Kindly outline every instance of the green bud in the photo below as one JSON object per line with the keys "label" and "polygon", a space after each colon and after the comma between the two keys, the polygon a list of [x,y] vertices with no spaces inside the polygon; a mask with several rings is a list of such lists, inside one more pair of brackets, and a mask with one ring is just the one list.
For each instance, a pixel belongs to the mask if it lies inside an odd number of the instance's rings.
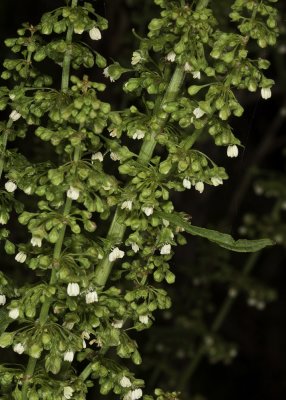
{"label": "green bud", "polygon": [[42,350],[43,350],[42,347],[41,347],[37,344],[31,344],[33,345],[29,348],[28,352],[30,356],[37,359],[40,358]]}
{"label": "green bud", "polygon": [[0,347],[3,348],[10,346],[13,342],[14,337],[14,333],[2,333],[0,337]]}

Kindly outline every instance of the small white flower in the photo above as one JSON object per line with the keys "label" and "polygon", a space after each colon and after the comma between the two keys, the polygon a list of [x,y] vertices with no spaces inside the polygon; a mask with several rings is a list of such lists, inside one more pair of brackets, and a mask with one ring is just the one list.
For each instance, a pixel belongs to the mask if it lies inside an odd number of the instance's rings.
{"label": "small white flower", "polygon": [[114,161],[119,161],[120,159],[120,158],[115,152],[111,152],[110,154],[110,158]]}
{"label": "small white flower", "polygon": [[121,329],[123,327],[124,321],[122,320],[114,320],[111,324],[113,327],[117,329]]}
{"label": "small white flower", "polygon": [[10,315],[8,316],[12,319],[17,319],[19,316],[19,310],[18,308],[14,308],[10,310],[8,315]]}
{"label": "small white flower", "polygon": [[0,306],[5,305],[6,301],[6,296],[2,294],[0,294]]}
{"label": "small white flower", "polygon": [[91,39],[96,41],[101,39],[102,37],[100,30],[96,27],[94,27],[89,31],[89,35]]}
{"label": "small white flower", "polygon": [[111,82],[115,82],[115,80],[110,76],[109,71],[109,67],[106,67],[103,71],[103,75],[107,78],[109,78]]}
{"label": "small white flower", "polygon": [[5,184],[5,188],[7,192],[11,193],[13,192],[17,189],[17,185],[13,182],[11,181],[7,181]]}
{"label": "small white flower", "polygon": [[201,193],[204,191],[204,183],[200,181],[195,184],[195,189]]}
{"label": "small white flower", "polygon": [[124,201],[121,206],[121,209],[126,209],[131,211],[132,209],[132,204],[133,206],[132,200],[126,200],[128,201]]}
{"label": "small white flower", "polygon": [[96,160],[100,162],[103,162],[103,156],[101,152],[97,152],[97,153],[92,154],[91,160],[93,161],[97,161]]}
{"label": "small white flower", "polygon": [[73,395],[74,389],[73,391],[72,387],[68,386],[65,386],[64,389],[64,399],[71,399]]}
{"label": "small white flower", "polygon": [[123,376],[120,381],[120,385],[125,388],[131,387],[132,385],[132,384],[129,378],[125,376]]}
{"label": "small white flower", "polygon": [[109,132],[109,135],[114,138],[118,137],[117,136],[117,129],[115,128],[113,129]]}
{"label": "small white flower", "polygon": [[271,88],[262,88],[261,91],[261,96],[263,99],[267,99],[271,98]]}
{"label": "small white flower", "polygon": [[184,66],[185,73],[186,72],[191,72],[192,71],[192,67],[191,66],[187,61]]}
{"label": "small white flower", "polygon": [[173,51],[172,51],[168,53],[166,57],[167,61],[174,62],[176,58],[176,53]]}
{"label": "small white flower", "polygon": [[135,243],[132,243],[131,246],[133,251],[136,253],[140,250],[139,246]]}
{"label": "small white flower", "polygon": [[201,72],[199,71],[194,71],[193,73],[192,71],[193,78],[196,79],[201,79]]}
{"label": "small white flower", "polygon": [[32,237],[31,239],[31,243],[33,247],[41,247],[42,245],[42,238],[40,237],[34,236],[36,237]]}
{"label": "small white flower", "polygon": [[239,150],[238,152],[238,147],[235,145],[229,145],[227,148],[227,156],[231,158],[234,158],[238,156]]}
{"label": "small white flower", "polygon": [[17,253],[15,257],[15,260],[20,263],[24,263],[26,261],[27,255],[27,254],[22,251],[21,251]]}
{"label": "small white flower", "polygon": [[136,389],[132,391],[131,394],[131,400],[136,400],[140,399],[143,395],[142,390],[140,389]]}
{"label": "small white flower", "polygon": [[183,186],[187,189],[190,189],[191,187],[191,183],[189,179],[188,178],[184,178],[183,182]]}
{"label": "small white flower", "polygon": [[142,208],[143,212],[147,215],[145,216],[149,216],[153,214],[154,208],[152,207],[144,207]]}
{"label": "small white flower", "polygon": [[80,193],[79,189],[76,188],[72,186],[71,185],[67,192],[67,197],[73,200],[77,200],[79,198],[80,194]]}
{"label": "small white flower", "polygon": [[142,58],[143,59],[140,52],[139,51],[135,51],[132,56],[131,63],[133,65],[135,65],[141,62]]}
{"label": "small white flower", "polygon": [[73,361],[74,357],[74,352],[70,350],[68,350],[68,351],[64,353],[64,361],[71,362]]}
{"label": "small white flower", "polygon": [[160,254],[162,255],[166,255],[171,253],[171,245],[169,244],[165,244],[160,250]]}
{"label": "small white flower", "polygon": [[171,224],[170,223],[168,220],[164,219],[163,218],[162,222],[165,227],[167,227]]}
{"label": "small white flower", "polygon": [[214,186],[218,186],[222,184],[223,184],[223,180],[220,178],[216,177],[212,177],[211,180],[211,181],[213,185]]}
{"label": "small white flower", "polygon": [[75,297],[79,295],[80,293],[80,288],[78,284],[79,283],[69,283],[67,287],[67,292],[68,296],[73,297]]}
{"label": "small white flower", "polygon": [[13,351],[19,354],[21,354],[25,351],[25,347],[20,343],[17,343],[15,346],[14,344]]}
{"label": "small white flower", "polygon": [[146,324],[144,325],[148,324],[149,320],[149,319],[148,315],[141,315],[139,316],[139,320],[142,324]]}
{"label": "small white flower", "polygon": [[9,117],[11,120],[15,122],[16,121],[20,118],[21,118],[21,114],[15,110],[14,110],[10,113]]}
{"label": "small white flower", "polygon": [[194,109],[193,114],[195,115],[196,119],[198,119],[202,117],[205,113],[200,107],[196,107],[198,108]]}
{"label": "small white flower", "polygon": [[139,130],[136,130],[132,137],[133,139],[137,139],[139,140],[144,138],[145,136],[145,132],[141,130],[137,129]]}
{"label": "small white flower", "polygon": [[109,261],[112,262],[116,260],[116,259],[123,258],[125,254],[125,252],[120,250],[118,247],[115,247],[111,252],[109,255]]}
{"label": "small white flower", "polygon": [[88,292],[85,297],[86,303],[86,304],[90,304],[96,302],[98,302],[98,295],[96,291],[94,290],[89,292]]}

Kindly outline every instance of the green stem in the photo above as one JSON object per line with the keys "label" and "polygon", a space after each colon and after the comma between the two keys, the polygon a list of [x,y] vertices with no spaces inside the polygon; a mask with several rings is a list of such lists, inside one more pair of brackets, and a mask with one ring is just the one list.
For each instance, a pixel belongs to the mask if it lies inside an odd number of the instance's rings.
{"label": "green stem", "polygon": [[[156,117],[157,112],[161,111],[164,104],[171,101],[174,101],[177,96],[178,95],[184,79],[184,71],[182,67],[178,66],[175,70],[165,94],[161,101],[154,111],[154,119],[156,119],[156,130],[144,140],[137,161],[144,165],[147,165],[152,157],[156,144],[156,136],[163,129],[167,122],[167,120],[160,119]],[[107,240],[114,243],[118,243],[122,242],[126,228],[123,222],[123,213],[118,206],[116,211],[107,236]],[[98,286],[104,287],[112,270],[113,263],[110,261],[107,255],[97,267],[94,274],[94,279]]]}
{"label": "green stem", "polygon": [[[206,346],[203,342],[198,349],[192,361],[188,367],[184,371],[179,382],[178,386],[179,390],[183,390],[188,382],[191,378],[196,370],[205,354]],[[236,298],[227,296],[227,297],[220,308],[217,315],[214,320],[211,326],[210,333],[216,333],[221,327],[223,323],[228,315]],[[246,276],[251,272],[255,265],[261,253],[257,252],[251,254],[248,258],[242,272],[243,275]]]}
{"label": "green stem", "polygon": [[[70,47],[72,42],[73,32],[73,27],[71,24],[68,28],[66,36],[66,41],[68,48],[65,54],[63,62],[62,78],[61,87],[62,92],[67,92],[69,85],[70,70],[71,60],[71,51]],[[22,400],[28,400],[27,396],[27,392],[29,387],[29,381],[33,375],[36,367],[37,359],[29,356],[29,359],[23,380],[24,381],[22,391]],[[65,235],[66,229],[66,225],[64,225],[60,232],[58,240],[54,248],[53,257],[54,261],[59,259],[61,253]],[[39,319],[39,323],[42,327],[47,320],[49,312],[51,301],[49,298],[43,304],[41,308]],[[63,217],[67,216],[70,212],[72,204],[72,199],[67,198],[65,202],[63,213]],[[80,145],[75,148],[74,155],[73,159],[75,163],[80,159],[81,148]],[[50,281],[51,285],[55,284],[57,272],[55,267],[54,267],[51,274]],[[78,0],[72,0],[72,4],[71,7],[76,7]]]}
{"label": "green stem", "polygon": [[1,179],[3,171],[4,165],[5,155],[7,144],[9,133],[10,130],[13,124],[13,121],[10,117],[7,123],[6,128],[4,131],[3,136],[2,147],[0,163],[0,179]]}

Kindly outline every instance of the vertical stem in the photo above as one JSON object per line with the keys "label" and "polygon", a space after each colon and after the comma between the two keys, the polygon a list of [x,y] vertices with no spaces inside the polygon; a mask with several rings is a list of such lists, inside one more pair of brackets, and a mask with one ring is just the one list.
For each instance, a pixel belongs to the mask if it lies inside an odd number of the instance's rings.
{"label": "vertical stem", "polygon": [[[73,26],[69,25],[67,32],[66,37],[67,50],[64,57],[63,64],[62,74],[61,89],[63,93],[67,92],[69,85],[70,72],[71,58],[71,48],[73,33]],[[27,395],[29,384],[29,379],[33,376],[37,361],[38,360],[30,356],[29,359],[23,380],[24,381],[22,391],[22,400],[28,400]],[[64,225],[60,232],[58,240],[54,248],[53,256],[53,260],[57,260],[60,256],[62,250],[66,229],[66,225]],[[44,325],[48,317],[51,300],[47,299],[43,304],[41,308],[39,319],[40,325]],[[65,204],[63,212],[63,216],[67,216],[70,212],[72,204],[72,200],[69,198],[67,198]],[[81,149],[80,145],[75,148],[73,160],[75,162],[79,161],[80,157]],[[50,279],[50,284],[54,284],[56,280],[56,269],[53,267]],[[78,0],[72,0],[72,3],[71,7],[76,7]]]}
{"label": "vertical stem", "polygon": [[[178,387],[181,391],[184,388],[193,375],[205,354],[205,349],[206,347],[204,342],[198,349],[192,361],[189,365],[184,371],[179,382]],[[235,300],[235,298],[227,296],[220,308],[217,315],[214,320],[211,326],[210,333],[216,333],[221,327],[223,323],[228,315]],[[261,253],[257,252],[251,254],[248,258],[242,272],[242,274],[246,276],[251,272],[255,265]]]}
{"label": "vertical stem", "polygon": [[[154,112],[154,118],[156,118],[156,114],[160,111],[165,103],[175,100],[178,95],[184,79],[184,70],[182,66],[177,66],[176,70],[175,70],[165,94],[163,98]],[[152,132],[151,136],[145,138],[138,157],[138,161],[145,165],[148,164],[152,156],[157,143],[156,138],[157,134],[163,129],[166,124],[167,120],[157,118],[157,128],[155,132]],[[116,211],[107,236],[107,240],[113,242],[118,243],[122,241],[126,228],[124,224],[120,222],[122,218],[120,218],[123,214],[118,206]],[[95,271],[94,276],[96,282],[98,286],[104,286],[106,283],[112,269],[113,263],[109,261],[108,255],[98,265]]]}
{"label": "vertical stem", "polygon": [[1,179],[3,171],[4,165],[5,155],[7,144],[9,132],[13,124],[13,121],[10,117],[7,123],[5,131],[4,129],[3,137],[2,148],[0,162],[0,179]]}

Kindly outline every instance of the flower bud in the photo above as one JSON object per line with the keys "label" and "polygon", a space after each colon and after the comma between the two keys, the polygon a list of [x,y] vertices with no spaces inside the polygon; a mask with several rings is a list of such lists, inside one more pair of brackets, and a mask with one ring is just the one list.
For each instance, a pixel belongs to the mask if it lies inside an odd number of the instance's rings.
{"label": "flower bud", "polygon": [[79,295],[80,293],[80,288],[78,284],[76,283],[69,283],[67,288],[67,292],[68,296],[73,297],[75,297]]}
{"label": "flower bud", "polygon": [[101,39],[102,38],[100,30],[96,27],[94,27],[89,31],[89,35],[91,39],[96,41]]}
{"label": "flower bud", "polygon": [[7,181],[5,184],[5,188],[7,192],[11,193],[13,192],[17,189],[17,185],[13,182],[11,181]]}

